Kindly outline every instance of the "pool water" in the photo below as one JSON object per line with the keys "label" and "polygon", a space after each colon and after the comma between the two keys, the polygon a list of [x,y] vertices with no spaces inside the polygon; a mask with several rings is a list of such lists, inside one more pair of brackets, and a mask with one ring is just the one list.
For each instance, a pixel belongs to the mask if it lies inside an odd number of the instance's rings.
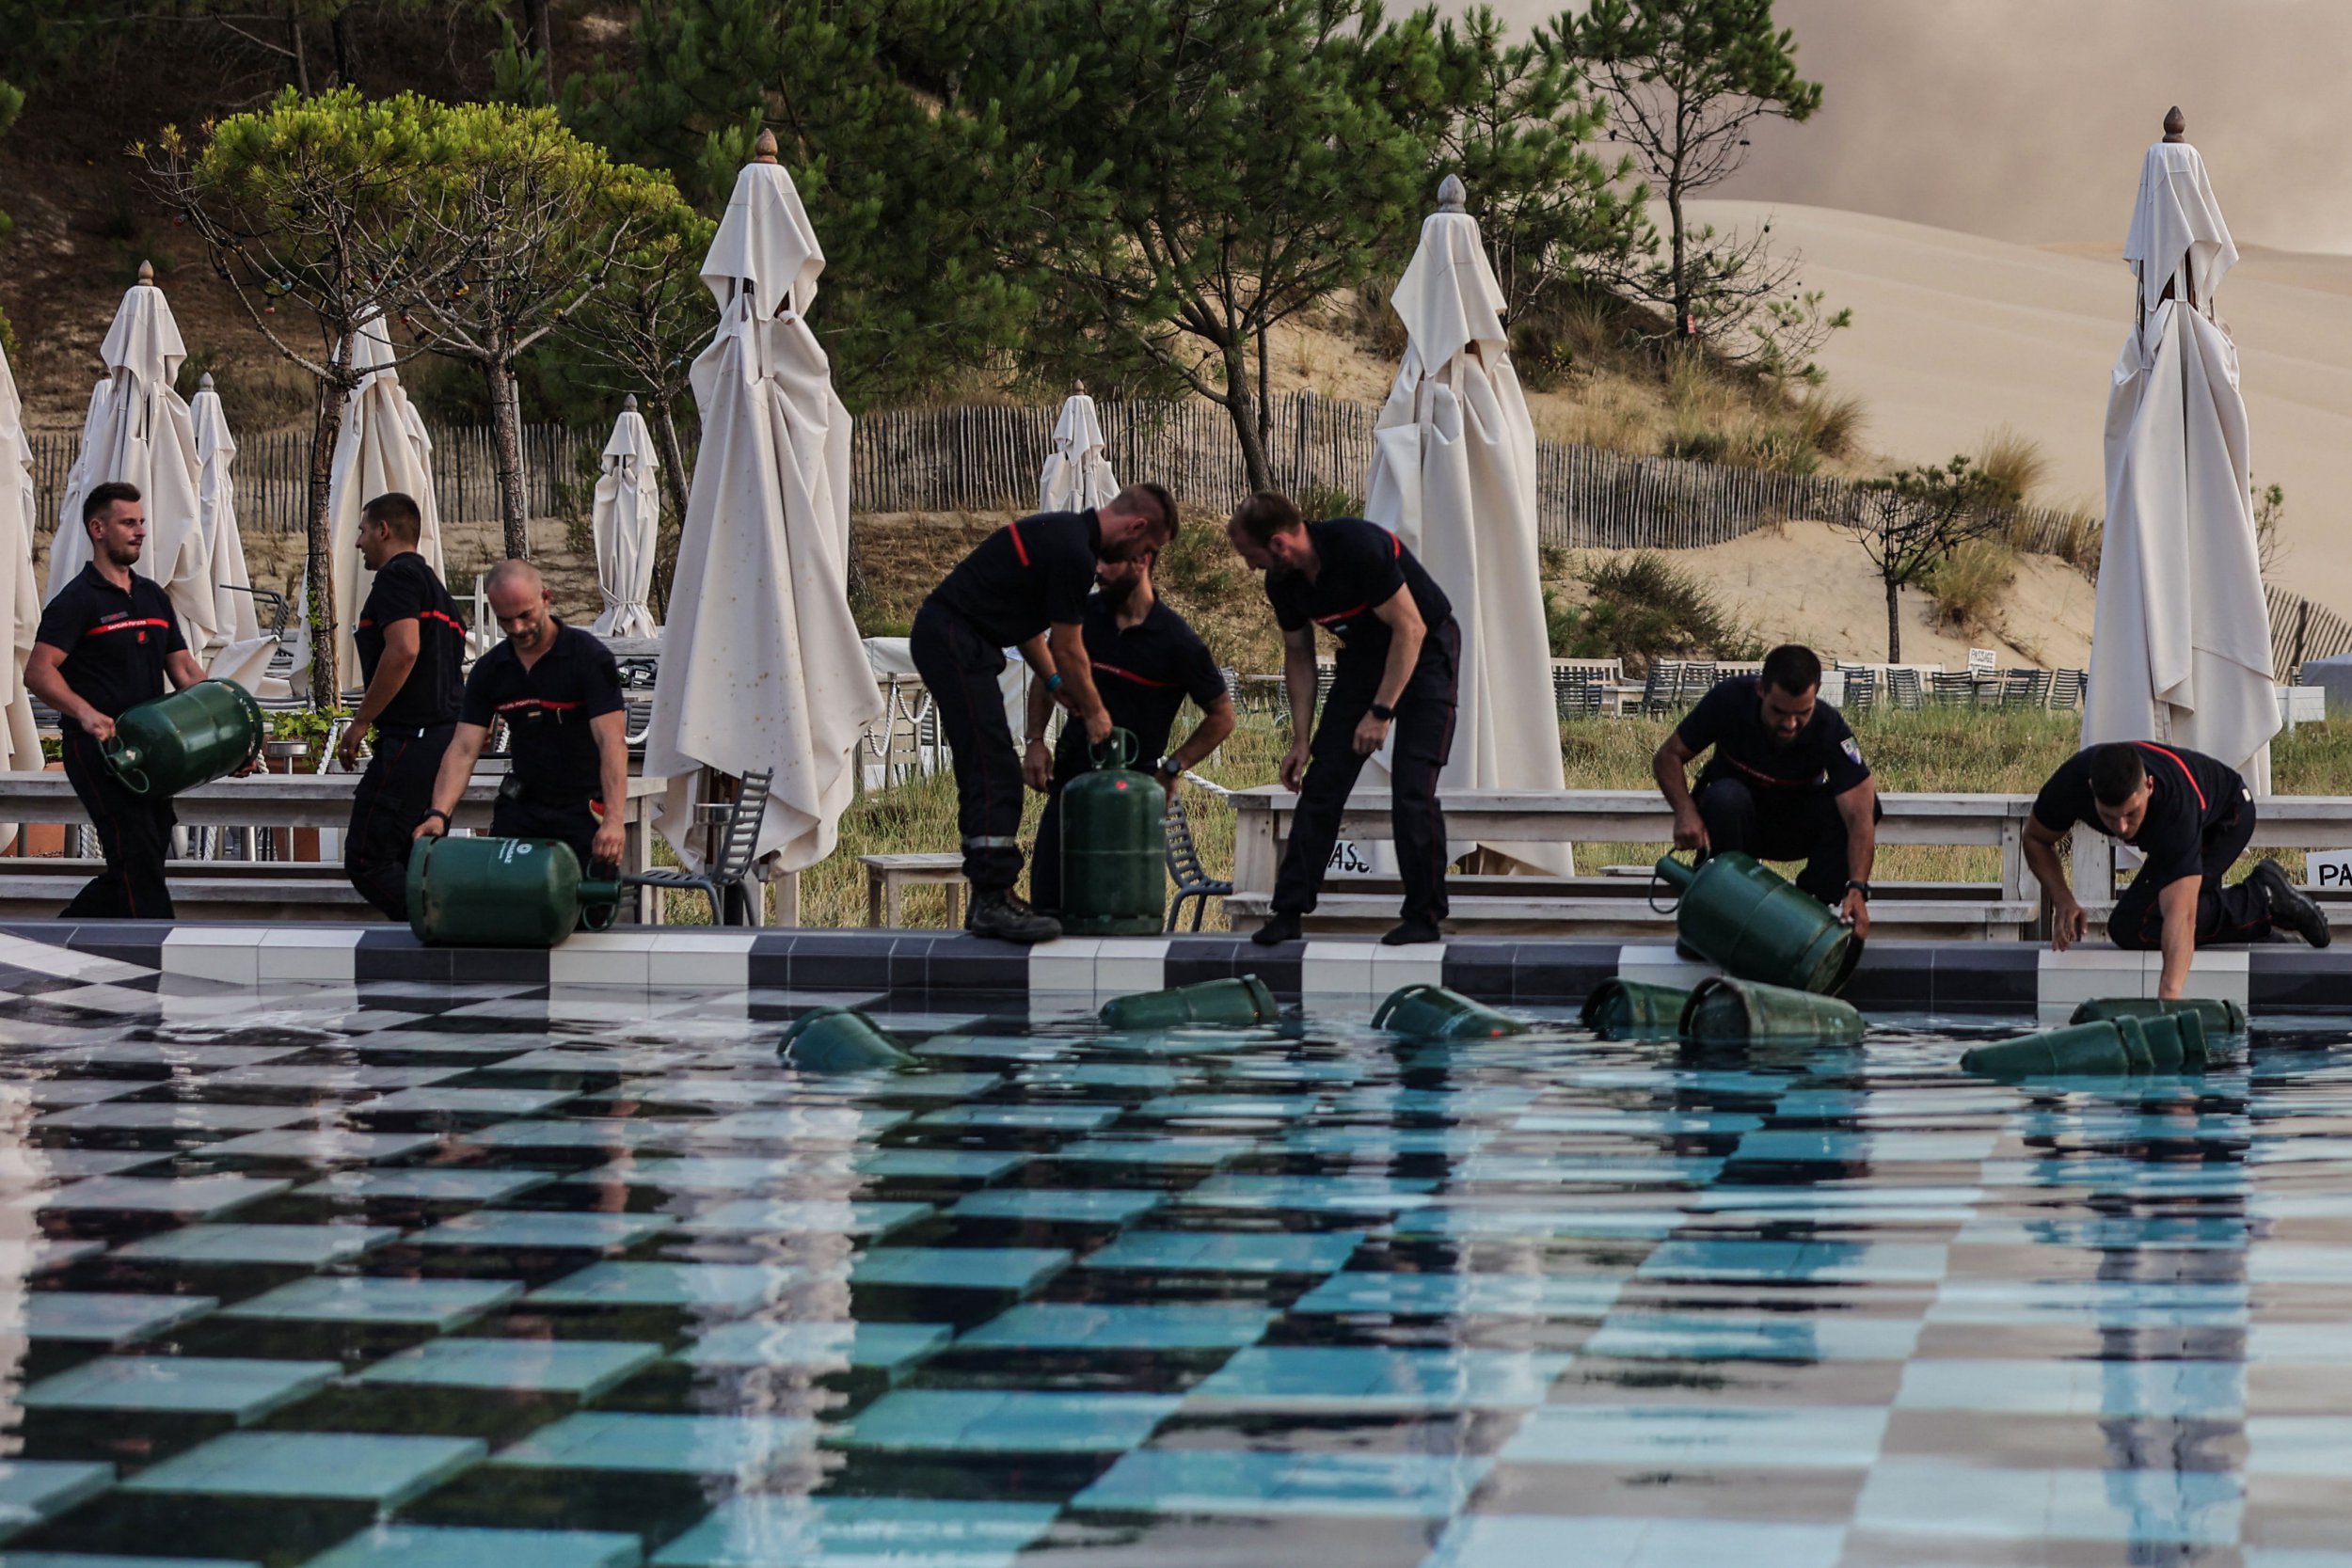
{"label": "pool water", "polygon": [[1599,1045],[1559,1020],[1523,1038],[1447,1048],[1382,1038],[1358,1019],[1311,1020],[1302,1039],[1227,1031],[1113,1038],[963,1016],[888,1018],[922,1044],[920,1069],[892,1076],[797,1080],[773,1063],[775,1021],[811,999],[763,993],[582,1002],[500,987],[191,994],[18,974],[0,1002],[0,1399],[16,1454],[0,1465],[4,1568],[172,1562],[524,1568],[1258,1564],[1313,1559],[1337,1568],[2173,1562],[2352,1568],[2342,1499],[2352,1461],[2352,1062],[2333,1037],[2266,1037],[2203,1079],[2020,1090],[1961,1078],[1954,1036],[1883,1029],[1863,1049],[1779,1063],[1683,1062],[1671,1045]]}

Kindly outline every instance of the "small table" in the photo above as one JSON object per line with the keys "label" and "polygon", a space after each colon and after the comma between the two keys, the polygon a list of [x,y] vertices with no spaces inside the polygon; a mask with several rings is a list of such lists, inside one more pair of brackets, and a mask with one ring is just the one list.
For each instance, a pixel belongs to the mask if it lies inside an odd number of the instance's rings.
{"label": "small table", "polygon": [[900,925],[900,892],[910,885],[945,885],[946,892],[948,924],[951,928],[961,927],[965,881],[961,852],[875,854],[859,857],[866,870],[868,884],[868,927],[897,927]]}

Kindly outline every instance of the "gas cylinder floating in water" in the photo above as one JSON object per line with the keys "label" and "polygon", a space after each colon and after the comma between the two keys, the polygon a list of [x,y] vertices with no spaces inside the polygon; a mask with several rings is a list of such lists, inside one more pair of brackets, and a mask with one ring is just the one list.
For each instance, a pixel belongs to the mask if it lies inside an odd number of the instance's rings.
{"label": "gas cylinder floating in water", "polygon": [[1743,852],[1725,852],[1712,855],[1694,868],[1667,856],[1657,863],[1657,875],[1678,893],[1677,928],[1682,941],[1738,978],[1823,994],[1841,991],[1861,956],[1862,940],[1829,909]]}
{"label": "gas cylinder floating in water", "polygon": [[1611,978],[1602,982],[1586,999],[1580,1013],[1581,1022],[1605,1040],[1675,1037],[1690,993],[1680,989]]}
{"label": "gas cylinder floating in water", "polygon": [[102,745],[103,755],[119,782],[135,795],[167,798],[234,772],[260,756],[266,736],[262,712],[252,696],[238,684],[226,680],[205,680],[175,693],[130,707],[116,718],[116,736]]}
{"label": "gas cylinder floating in water", "polygon": [[1216,979],[1171,989],[1114,998],[1100,1008],[1101,1022],[1110,1029],[1123,1031],[1159,1030],[1189,1025],[1251,1026],[1277,1022],[1280,1012],[1267,986],[1255,974],[1235,978]]}
{"label": "gas cylinder floating in water", "polygon": [[778,1056],[783,1065],[804,1071],[828,1074],[870,1071],[903,1067],[914,1059],[895,1037],[855,1008],[825,1006],[803,1015],[787,1027],[779,1040]]}
{"label": "gas cylinder floating in water", "polygon": [[1525,1025],[1492,1008],[1437,985],[1416,984],[1394,990],[1376,1008],[1372,1021],[1373,1027],[1414,1038],[1436,1040],[1460,1040],[1499,1037],[1525,1033]]}
{"label": "gas cylinder floating in water", "polygon": [[552,947],[578,928],[605,929],[618,918],[621,885],[617,879],[584,879],[570,846],[548,839],[444,836],[416,840],[410,853],[405,893],[411,932],[425,945]]}
{"label": "gas cylinder floating in water", "polygon": [[1167,795],[1156,778],[1132,769],[1136,745],[1132,733],[1115,728],[1106,742],[1092,748],[1093,770],[1079,775],[1063,787],[1061,798],[1062,929],[1069,935],[1158,934],[1164,927]]}
{"label": "gas cylinder floating in water", "polygon": [[1860,1043],[1867,1030],[1864,1019],[1850,1004],[1815,993],[1753,982],[1711,977],[1693,990],[1678,1022],[1682,1041],[1699,1048],[1726,1049],[1763,1044],[1796,1046],[1848,1046]]}
{"label": "gas cylinder floating in water", "polygon": [[2207,1059],[2201,1025],[2193,1012],[2145,1020],[2128,1018],[2077,1024],[1970,1050],[1960,1060],[1963,1071],[1998,1079],[2053,1076],[2124,1075],[2201,1069]]}
{"label": "gas cylinder floating in water", "polygon": [[2069,1022],[2076,1024],[2115,1020],[2126,1017],[2140,1019],[2187,1013],[2196,1014],[2207,1037],[2245,1034],[2249,1027],[2245,1006],[2235,1001],[2209,998],[2168,1000],[2126,997],[2086,1001],[2075,1009]]}

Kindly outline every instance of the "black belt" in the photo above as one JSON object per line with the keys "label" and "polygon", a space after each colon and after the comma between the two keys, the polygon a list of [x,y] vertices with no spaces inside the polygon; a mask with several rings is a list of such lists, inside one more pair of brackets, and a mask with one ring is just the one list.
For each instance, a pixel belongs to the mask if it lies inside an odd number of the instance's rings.
{"label": "black belt", "polygon": [[372,725],[372,735],[378,739],[401,737],[411,738],[422,738],[437,730],[454,729],[457,721],[449,721],[412,728],[408,726],[389,727],[380,722]]}

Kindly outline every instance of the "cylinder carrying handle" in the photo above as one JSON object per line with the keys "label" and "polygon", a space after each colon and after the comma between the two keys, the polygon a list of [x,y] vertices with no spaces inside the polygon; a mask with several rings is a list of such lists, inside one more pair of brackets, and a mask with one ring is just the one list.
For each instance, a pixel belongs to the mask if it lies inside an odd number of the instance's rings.
{"label": "cylinder carrying handle", "polygon": [[1136,737],[1128,730],[1115,727],[1105,740],[1089,747],[1093,767],[1098,770],[1126,768],[1132,765],[1137,752]]}
{"label": "cylinder carrying handle", "polygon": [[[1658,859],[1645,895],[1652,913],[1670,914],[1677,911],[1682,895],[1687,893],[1696,877],[1696,864],[1686,866],[1670,854]],[[1661,883],[1671,887],[1677,898],[1674,908],[1661,908],[1657,901],[1657,891]]]}
{"label": "cylinder carrying handle", "polygon": [[145,795],[150,788],[150,780],[140,766],[141,752],[137,748],[131,747],[117,736],[101,743],[102,755],[122,784],[135,794]]}

